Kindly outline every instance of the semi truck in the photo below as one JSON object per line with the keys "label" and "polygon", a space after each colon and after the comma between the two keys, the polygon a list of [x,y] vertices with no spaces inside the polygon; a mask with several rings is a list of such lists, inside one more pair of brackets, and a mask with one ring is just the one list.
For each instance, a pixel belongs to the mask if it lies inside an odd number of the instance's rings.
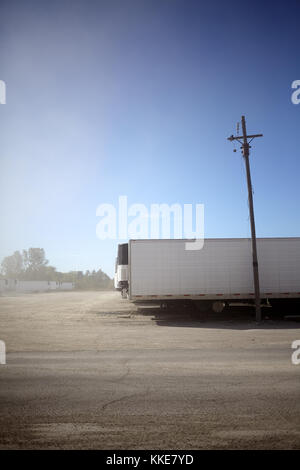
{"label": "semi truck", "polygon": [[[205,238],[202,249],[196,250],[186,249],[186,244],[193,240],[177,239],[143,239],[133,240],[119,245],[115,271],[115,288],[121,291],[122,296],[133,302],[159,302],[163,308],[181,304],[193,304],[199,311],[212,310],[220,313],[227,304],[254,305],[254,288],[252,262],[251,239],[245,238]],[[300,237],[289,238],[257,238],[257,245],[261,303],[266,306],[273,306],[286,299],[300,301]]]}

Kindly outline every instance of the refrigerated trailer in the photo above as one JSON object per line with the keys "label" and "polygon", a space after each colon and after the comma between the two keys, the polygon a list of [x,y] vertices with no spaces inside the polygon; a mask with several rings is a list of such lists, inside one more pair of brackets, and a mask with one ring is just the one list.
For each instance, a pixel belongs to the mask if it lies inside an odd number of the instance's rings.
{"label": "refrigerated trailer", "polygon": [[[211,307],[216,311],[220,311],[227,304],[237,303],[254,304],[254,290],[251,245],[251,239],[245,238],[224,238],[222,239],[204,239],[203,249],[197,250],[186,249],[186,244],[193,240],[175,239],[131,240],[126,244],[119,245],[118,257],[116,264],[115,287],[121,290],[123,296],[134,302],[160,302],[163,306],[176,302],[192,302],[199,307]],[[300,237],[296,238],[257,238],[257,245],[261,300],[271,305],[275,299],[300,299]]]}

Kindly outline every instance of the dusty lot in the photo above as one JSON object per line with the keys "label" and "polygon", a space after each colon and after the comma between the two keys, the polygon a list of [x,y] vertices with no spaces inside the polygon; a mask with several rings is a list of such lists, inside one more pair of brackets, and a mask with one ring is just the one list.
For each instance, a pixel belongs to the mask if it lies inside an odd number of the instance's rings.
{"label": "dusty lot", "polygon": [[258,327],[248,318],[239,321],[226,318],[202,322],[157,316],[152,310],[139,310],[113,292],[65,292],[0,297],[0,339],[7,343],[7,365],[0,365],[0,448],[93,448],[148,449],[281,448],[300,449],[300,367],[291,364],[291,342],[300,338],[299,323],[283,321],[267,322]]}

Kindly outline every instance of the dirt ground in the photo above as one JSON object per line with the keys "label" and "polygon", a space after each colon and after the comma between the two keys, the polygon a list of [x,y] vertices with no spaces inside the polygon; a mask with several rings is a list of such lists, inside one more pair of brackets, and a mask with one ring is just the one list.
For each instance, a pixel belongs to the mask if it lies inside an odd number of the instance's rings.
{"label": "dirt ground", "polygon": [[151,308],[140,308],[121,298],[118,292],[54,292],[50,293],[0,296],[0,339],[6,342],[7,364],[0,367],[0,449],[61,448],[144,449],[300,449],[300,366],[291,363],[291,343],[300,338],[300,324],[295,321],[269,320],[257,326],[248,315],[237,316],[225,315],[198,321],[182,314],[169,316]]}

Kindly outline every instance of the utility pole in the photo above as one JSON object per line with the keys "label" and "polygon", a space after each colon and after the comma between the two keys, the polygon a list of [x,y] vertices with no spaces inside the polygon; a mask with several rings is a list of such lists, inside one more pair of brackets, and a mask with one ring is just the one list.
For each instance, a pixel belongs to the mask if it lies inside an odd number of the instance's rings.
{"label": "utility pole", "polygon": [[253,267],[254,288],[255,292],[256,322],[261,322],[260,290],[259,285],[258,259],[257,258],[256,234],[255,225],[254,211],[253,204],[253,193],[251,179],[249,159],[249,149],[252,147],[248,144],[255,138],[264,136],[261,134],[247,135],[246,126],[245,116],[242,116],[241,119],[243,135],[241,136],[235,136],[231,135],[228,139],[230,141],[234,141],[236,140],[242,144],[241,148],[245,162],[247,179],[248,193],[250,220],[251,227],[252,245]]}

